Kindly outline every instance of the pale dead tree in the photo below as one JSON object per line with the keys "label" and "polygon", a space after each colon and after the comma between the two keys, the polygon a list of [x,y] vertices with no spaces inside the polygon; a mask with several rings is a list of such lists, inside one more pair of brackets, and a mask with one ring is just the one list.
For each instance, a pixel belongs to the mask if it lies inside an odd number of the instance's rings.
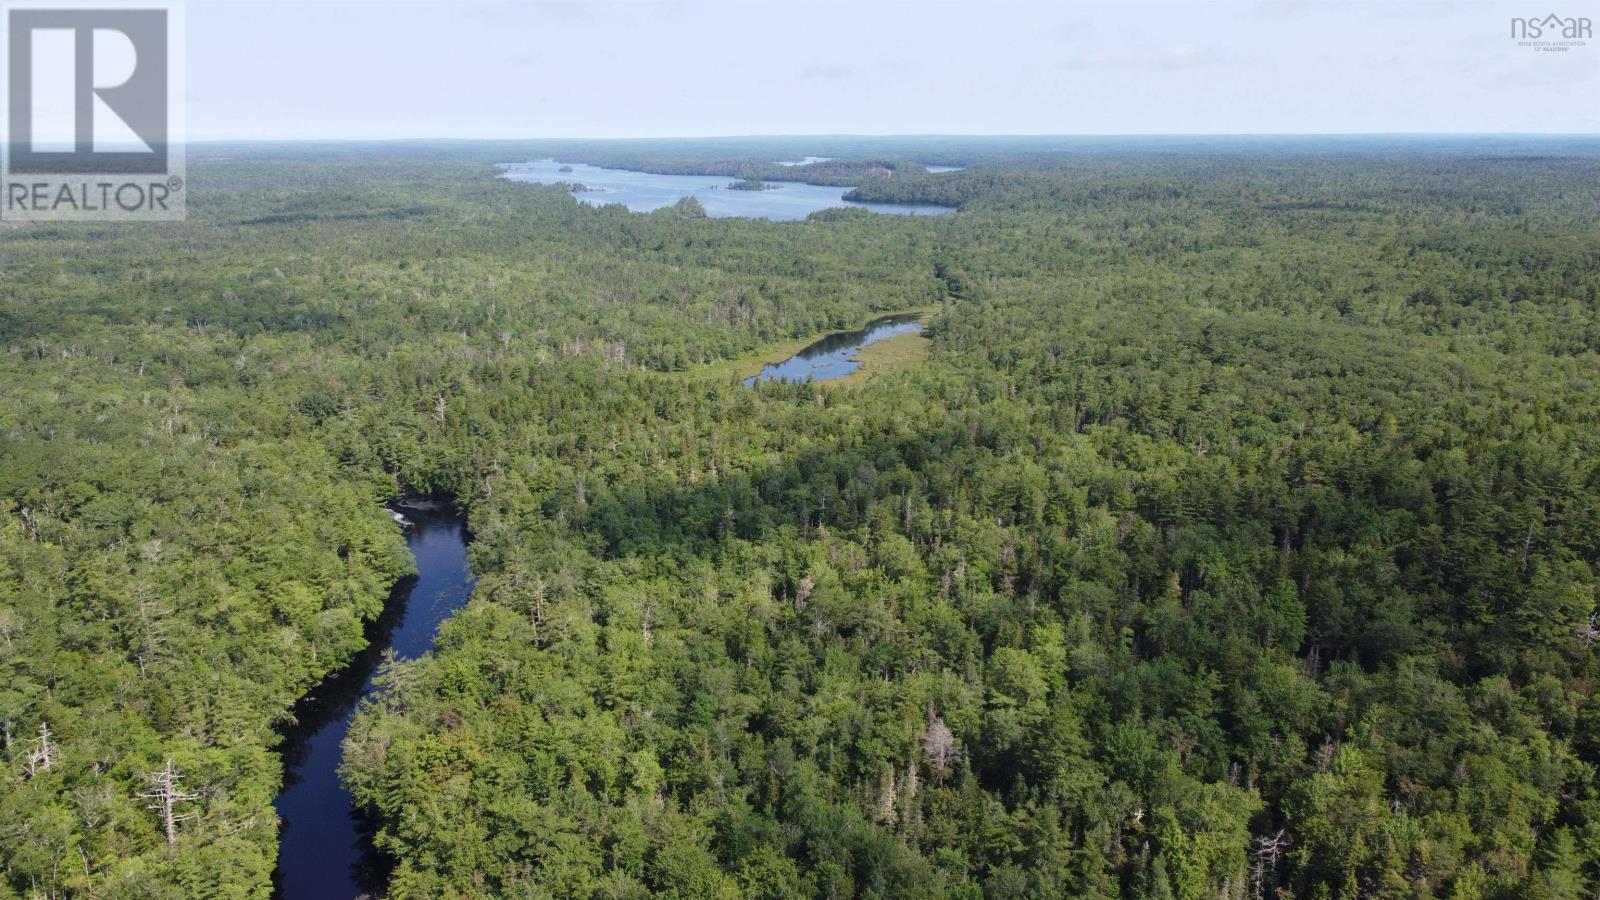
{"label": "pale dead tree", "polygon": [[177,822],[196,817],[196,813],[177,814],[176,808],[179,803],[194,801],[199,796],[183,791],[181,784],[181,774],[170,757],[167,757],[164,768],[147,776],[151,791],[139,794],[139,798],[152,801],[147,808],[155,810],[160,814],[168,844],[175,844],[177,839]]}
{"label": "pale dead tree", "polygon": [[19,628],[15,615],[8,609],[0,608],[0,640],[4,641],[6,652],[14,652],[13,638]]}
{"label": "pale dead tree", "polygon": [[956,753],[956,743],[953,734],[943,720],[939,717],[930,703],[928,714],[928,722],[923,741],[924,754],[935,774],[941,776],[954,761]]}
{"label": "pale dead tree", "polygon": [[534,632],[535,643],[539,641],[546,621],[545,605],[547,586],[543,579],[537,579],[530,590],[529,620]]}
{"label": "pale dead tree", "polygon": [[1252,895],[1257,900],[1263,900],[1268,882],[1275,874],[1278,863],[1291,841],[1285,830],[1281,828],[1275,835],[1260,835],[1255,840],[1251,876]]}
{"label": "pale dead tree", "polygon": [[894,768],[890,763],[884,762],[881,767],[878,789],[878,795],[873,811],[874,818],[877,822],[885,824],[896,821],[897,793]]}
{"label": "pale dead tree", "polygon": [[1591,615],[1587,624],[1577,629],[1577,636],[1581,639],[1589,643],[1600,642],[1600,611]]}
{"label": "pale dead tree", "polygon": [[1323,744],[1318,748],[1316,765],[1318,773],[1326,773],[1330,770],[1338,749],[1337,745],[1331,736],[1325,734]]}
{"label": "pale dead tree", "polygon": [[803,611],[807,601],[815,587],[815,583],[810,574],[802,577],[796,588],[795,599],[795,607],[797,611]]}
{"label": "pale dead tree", "polygon": [[447,408],[447,399],[445,395],[441,393],[436,398],[434,413],[434,417],[438,423],[443,424],[445,420]]}
{"label": "pale dead tree", "polygon": [[150,590],[147,585],[139,584],[134,589],[136,624],[134,632],[135,644],[135,657],[141,676],[146,676],[150,667],[154,664],[165,641],[167,621],[171,613],[170,609],[157,601],[151,599]]}
{"label": "pale dead tree", "polygon": [[902,828],[908,828],[915,824],[917,810],[914,804],[919,785],[918,768],[914,759],[907,765],[905,775],[901,781],[900,796],[900,823]]}
{"label": "pale dead tree", "polygon": [[33,777],[44,771],[49,770],[59,757],[58,745],[52,740],[47,722],[41,722],[36,746],[29,754],[26,761],[26,765],[29,776]]}

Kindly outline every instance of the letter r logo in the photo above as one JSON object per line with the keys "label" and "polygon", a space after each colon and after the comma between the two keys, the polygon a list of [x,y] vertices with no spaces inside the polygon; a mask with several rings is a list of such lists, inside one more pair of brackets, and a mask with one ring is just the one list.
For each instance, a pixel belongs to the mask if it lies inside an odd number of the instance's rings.
{"label": "letter r logo", "polygon": [[166,9],[13,9],[8,11],[8,170],[13,173],[76,173],[157,174],[167,172],[169,131],[168,88],[168,14]]}

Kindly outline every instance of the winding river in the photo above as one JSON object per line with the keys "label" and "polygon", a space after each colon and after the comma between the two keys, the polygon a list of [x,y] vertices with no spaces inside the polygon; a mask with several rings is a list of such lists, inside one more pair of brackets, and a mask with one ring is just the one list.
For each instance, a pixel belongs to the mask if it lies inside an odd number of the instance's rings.
{"label": "winding river", "polygon": [[419,656],[429,649],[439,625],[450,613],[464,605],[474,588],[465,553],[468,537],[463,515],[453,507],[432,501],[405,500],[393,507],[405,521],[407,543],[415,558],[418,574],[397,584],[381,616],[367,627],[368,646],[345,668],[330,675],[295,707],[297,724],[286,731],[282,750],[285,763],[284,788],[274,802],[282,824],[278,868],[274,875],[275,896],[295,900],[350,900],[365,895],[382,895],[390,865],[372,846],[372,828],[357,809],[338,777],[343,742],[360,701],[374,690],[373,679],[387,649],[401,659]]}
{"label": "winding river", "polygon": [[[367,626],[368,645],[344,669],[331,674],[295,707],[295,725],[285,729],[282,751],[285,768],[284,787],[274,802],[281,824],[278,867],[274,874],[274,896],[291,900],[350,900],[383,895],[391,863],[372,846],[373,828],[339,780],[342,745],[361,700],[375,691],[374,678],[387,650],[404,660],[428,652],[441,622],[470,598],[474,583],[467,561],[468,534],[463,516],[455,507],[435,501],[408,499],[393,505],[419,572],[397,583],[381,615]],[[842,377],[857,369],[860,348],[895,335],[922,331],[919,315],[896,315],[875,320],[859,330],[829,334],[783,362],[769,365],[745,384],[761,380],[816,381]]]}

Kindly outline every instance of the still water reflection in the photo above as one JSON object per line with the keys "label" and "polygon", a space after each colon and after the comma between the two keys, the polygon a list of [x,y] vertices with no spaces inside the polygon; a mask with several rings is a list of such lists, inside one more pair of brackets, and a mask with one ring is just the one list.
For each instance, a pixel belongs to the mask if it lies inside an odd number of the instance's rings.
{"label": "still water reflection", "polygon": [[861,366],[856,358],[860,350],[869,345],[896,335],[921,332],[923,328],[918,315],[897,315],[875,320],[862,329],[831,334],[810,345],[787,360],[765,366],[759,374],[745,381],[746,386],[759,381],[773,380],[795,382],[832,380],[849,375]]}

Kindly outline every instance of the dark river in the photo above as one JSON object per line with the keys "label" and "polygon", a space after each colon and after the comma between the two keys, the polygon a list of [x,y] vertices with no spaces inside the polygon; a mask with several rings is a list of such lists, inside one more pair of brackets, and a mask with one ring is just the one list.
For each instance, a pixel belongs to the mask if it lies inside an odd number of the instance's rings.
{"label": "dark river", "polygon": [[381,896],[387,884],[387,862],[371,848],[371,827],[355,809],[338,776],[343,741],[360,700],[374,690],[372,680],[386,650],[392,648],[399,658],[414,658],[428,651],[441,620],[466,603],[474,584],[467,565],[465,520],[455,508],[423,501],[427,508],[418,508],[415,501],[403,501],[395,507],[411,523],[406,529],[406,541],[415,558],[419,574],[396,585],[382,615],[367,627],[368,646],[348,667],[331,675],[296,707],[297,725],[285,731],[285,787],[274,802],[282,824],[278,868],[274,875],[275,895],[290,900],[351,900],[364,894]]}
{"label": "dark river", "polygon": [[787,360],[765,366],[760,373],[744,382],[747,386],[759,381],[774,380],[795,382],[831,380],[849,375],[861,366],[856,357],[862,348],[895,335],[920,332],[924,329],[919,315],[895,315],[876,320],[859,330],[831,334],[808,346]]}

